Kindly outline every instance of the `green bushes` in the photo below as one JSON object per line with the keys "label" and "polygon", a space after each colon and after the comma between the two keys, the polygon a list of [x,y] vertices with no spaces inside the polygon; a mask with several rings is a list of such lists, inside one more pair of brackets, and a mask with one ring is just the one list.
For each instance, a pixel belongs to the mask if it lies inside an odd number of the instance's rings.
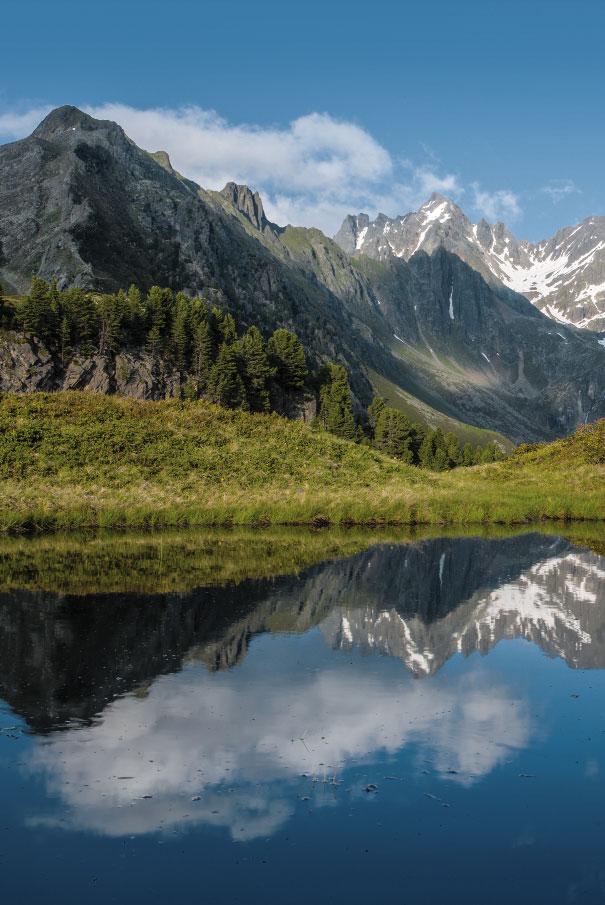
{"label": "green bushes", "polygon": [[404,413],[387,405],[385,400],[376,396],[368,409],[368,425],[371,441],[376,448],[408,464],[418,465],[437,471],[443,471],[462,466],[469,466],[497,461],[505,456],[494,442],[481,447],[466,443],[462,448],[456,435],[452,433],[445,433],[439,428],[433,430],[423,425],[411,422]]}

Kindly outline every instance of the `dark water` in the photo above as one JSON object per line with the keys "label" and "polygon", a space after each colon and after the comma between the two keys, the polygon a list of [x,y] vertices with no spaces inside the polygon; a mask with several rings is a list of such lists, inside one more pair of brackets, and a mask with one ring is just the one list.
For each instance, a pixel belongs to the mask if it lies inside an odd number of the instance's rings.
{"label": "dark water", "polygon": [[605,887],[605,563],[603,542],[580,546],[562,537],[529,534],[501,539],[453,538],[373,545],[350,556],[304,567],[300,574],[154,593],[145,574],[142,592],[125,573],[122,591],[99,551],[98,594],[63,592],[79,565],[70,553],[44,550],[44,570],[19,548],[0,555],[5,590],[0,595],[0,886],[3,902],[118,903],[374,903],[604,903]]}

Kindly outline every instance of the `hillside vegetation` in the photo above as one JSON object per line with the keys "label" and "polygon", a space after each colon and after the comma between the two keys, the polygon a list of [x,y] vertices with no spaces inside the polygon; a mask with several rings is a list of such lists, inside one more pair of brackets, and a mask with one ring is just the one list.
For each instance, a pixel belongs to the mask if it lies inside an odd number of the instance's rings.
{"label": "hillside vegetation", "polygon": [[372,449],[279,417],[224,409],[202,400],[145,402],[78,392],[18,396],[7,394],[0,399],[0,530],[12,531],[89,526],[139,526],[255,524],[452,524],[511,523],[543,519],[597,519],[605,517],[605,421],[584,428],[571,438],[546,446],[528,447],[503,462],[440,473],[404,464]]}

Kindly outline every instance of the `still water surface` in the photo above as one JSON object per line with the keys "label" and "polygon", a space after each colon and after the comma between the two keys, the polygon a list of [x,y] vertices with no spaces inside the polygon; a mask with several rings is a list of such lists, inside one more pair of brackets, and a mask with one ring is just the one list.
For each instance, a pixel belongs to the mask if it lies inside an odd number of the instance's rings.
{"label": "still water surface", "polygon": [[580,544],[562,537],[534,533],[504,538],[438,538],[405,542],[356,542],[357,552],[309,565],[291,575],[279,555],[278,577],[245,580],[246,569],[232,564],[240,543],[244,562],[255,542],[242,537],[220,549],[199,548],[218,575],[203,586],[175,559],[187,582],[157,574],[147,568],[135,581],[97,547],[98,570],[72,586],[83,552],[46,548],[38,559],[34,540],[0,552],[0,718],[0,890],[6,903],[122,903],[398,903],[412,905],[443,903],[605,903],[605,566],[604,541]]}

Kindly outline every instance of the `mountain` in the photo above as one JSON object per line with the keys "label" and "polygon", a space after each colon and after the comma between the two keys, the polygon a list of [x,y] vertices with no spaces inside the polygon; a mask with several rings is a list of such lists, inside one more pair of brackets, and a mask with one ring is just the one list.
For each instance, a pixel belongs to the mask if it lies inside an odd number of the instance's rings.
{"label": "mountain", "polygon": [[[95,120],[73,106],[53,110],[29,138],[0,147],[0,280],[9,292],[25,292],[33,273],[58,282],[60,288],[72,285],[109,292],[135,283],[146,289],[153,284],[210,295],[220,305],[232,309],[243,323],[255,323],[267,330],[280,326],[295,329],[316,360],[341,357],[348,365],[357,394],[364,399],[370,396],[370,387],[358,360],[373,357],[380,366],[381,354],[359,334],[345,305],[318,280],[312,280],[291,260],[285,264],[248,233],[238,218],[227,215],[214,197],[174,171],[166,154],[150,154],[138,148],[115,122]],[[236,192],[232,199],[245,208],[246,192]],[[245,214],[254,216],[254,198]]]}
{"label": "mountain", "polygon": [[[28,138],[0,147],[0,281],[11,294],[25,292],[32,274],[97,291],[112,291],[135,282],[145,289],[153,283],[204,295],[233,312],[243,327],[255,323],[266,332],[282,326],[296,331],[315,364],[338,359],[347,366],[359,409],[378,391],[416,420],[454,431],[470,442],[547,440],[568,433],[579,424],[605,415],[605,350],[596,334],[554,324],[523,297],[502,286],[476,259],[465,261],[459,242],[446,249],[438,241],[406,259],[392,254],[350,256],[348,251],[316,229],[276,226],[267,219],[260,197],[249,188],[230,183],[220,192],[208,191],[179,175],[164,152],[149,153],[137,147],[114,122],[96,120],[72,106],[55,109]],[[113,384],[94,375],[113,374],[117,365],[81,355],[66,368],[30,337],[15,334],[0,341],[0,391],[28,392],[35,389],[94,388]],[[133,392],[143,397],[155,394],[141,349],[126,350]],[[443,199],[423,214],[427,241],[436,223],[445,230],[450,203]],[[169,393],[173,384],[168,375],[163,392]]]}
{"label": "mountain", "polygon": [[382,260],[392,256],[408,260],[420,250],[430,253],[442,246],[468,263],[489,282],[497,282],[526,297],[539,309],[558,322],[596,331],[605,331],[605,217],[592,217],[575,226],[559,230],[553,237],[536,244],[517,239],[503,223],[489,224],[483,219],[474,225],[454,202],[435,192],[418,211],[391,219],[382,214],[372,221],[366,213],[347,217],[334,239],[348,254],[362,254]]}

